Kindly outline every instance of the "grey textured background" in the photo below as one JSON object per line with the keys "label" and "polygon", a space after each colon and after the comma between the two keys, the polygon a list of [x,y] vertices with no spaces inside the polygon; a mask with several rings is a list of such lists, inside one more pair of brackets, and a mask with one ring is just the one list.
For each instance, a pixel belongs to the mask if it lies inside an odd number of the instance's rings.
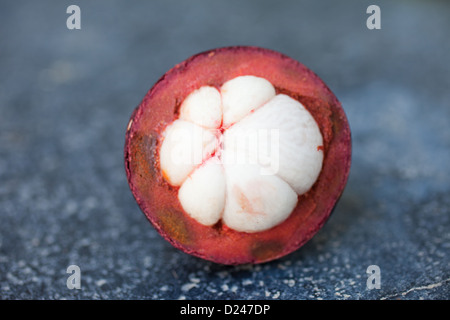
{"label": "grey textured background", "polygon": [[[450,245],[450,128],[450,40],[450,4],[444,1],[230,1],[0,1],[0,299],[448,299],[450,295],[449,249]],[[256,45],[280,51],[300,61],[317,73],[340,99],[348,116],[353,136],[353,162],[348,185],[330,220],[310,242],[294,253],[277,261],[255,266],[221,266],[192,257],[175,249],[158,235],[138,208],[128,188],[123,165],[123,146],[126,126],[132,111],[155,81],[172,66],[201,51],[228,45]],[[381,6],[382,30],[366,29],[366,8],[373,2]],[[68,290],[66,269],[71,263],[81,267],[81,290]],[[81,7],[81,30],[68,30],[66,9],[72,3]],[[368,290],[366,268],[374,263],[381,268],[381,290]]]}

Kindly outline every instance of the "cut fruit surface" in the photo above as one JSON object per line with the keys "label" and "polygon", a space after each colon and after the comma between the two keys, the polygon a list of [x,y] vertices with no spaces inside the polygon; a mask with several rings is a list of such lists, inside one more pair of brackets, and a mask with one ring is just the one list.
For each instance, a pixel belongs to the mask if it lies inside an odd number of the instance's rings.
{"label": "cut fruit surface", "polygon": [[[318,126],[314,119],[301,103],[283,94],[275,95],[275,89],[270,82],[263,78],[252,76],[239,76],[224,83],[219,91],[209,86],[204,86],[191,93],[181,104],[181,118],[186,120],[177,120],[166,129],[162,144],[160,161],[164,176],[174,186],[181,186],[178,197],[184,210],[201,224],[210,225],[217,223],[222,216],[225,224],[232,229],[243,232],[260,232],[271,228],[285,220],[296,206],[298,196],[308,191],[317,179],[322,166],[323,152],[319,147],[324,143]],[[210,154],[215,154],[214,162],[207,158]]]}
{"label": "cut fruit surface", "polygon": [[166,73],[151,89],[133,113],[127,127],[125,146],[125,167],[130,188],[141,209],[159,233],[174,246],[189,254],[222,264],[261,263],[281,257],[298,249],[316,233],[327,220],[343,191],[349,174],[351,155],[351,140],[350,129],[344,112],[338,100],[324,83],[310,70],[298,62],[275,51],[254,47],[227,47],[200,53],[177,65]]}

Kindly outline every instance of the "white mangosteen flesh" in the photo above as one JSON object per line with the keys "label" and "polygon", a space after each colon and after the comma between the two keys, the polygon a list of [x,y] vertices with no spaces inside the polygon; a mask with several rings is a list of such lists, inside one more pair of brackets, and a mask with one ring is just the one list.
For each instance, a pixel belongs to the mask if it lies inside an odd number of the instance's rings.
{"label": "white mangosteen flesh", "polygon": [[213,226],[220,221],[233,230],[251,233],[267,230],[285,221],[297,205],[299,196],[311,189],[318,177],[322,168],[323,156],[323,139],[318,125],[307,109],[298,101],[284,94],[278,94],[270,82],[263,78],[252,76],[240,76],[226,82],[218,89],[208,86],[204,86],[192,92],[181,104],[179,118],[167,126],[164,132],[160,153],[160,165],[163,176],[171,186],[179,187],[178,198],[184,211],[199,223],[208,226]]}

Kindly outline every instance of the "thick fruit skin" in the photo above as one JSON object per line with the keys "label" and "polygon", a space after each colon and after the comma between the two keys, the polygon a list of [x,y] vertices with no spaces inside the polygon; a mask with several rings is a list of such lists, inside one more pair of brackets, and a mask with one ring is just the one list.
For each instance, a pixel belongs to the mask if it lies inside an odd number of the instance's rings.
{"label": "thick fruit skin", "polygon": [[[312,238],[328,219],[343,191],[349,175],[351,160],[351,136],[349,124],[340,103],[335,96],[319,77],[299,62],[275,51],[256,47],[240,47],[221,48],[197,54],[172,68],[150,89],[139,106],[134,110],[127,128],[125,146],[125,168],[130,188],[140,208],[159,233],[174,246],[189,254],[218,263],[232,265],[251,263],[262,263],[282,257],[296,250]],[[206,85],[218,88],[227,81],[242,75],[252,75],[265,78],[271,82],[276,89],[276,93],[286,94],[302,103],[309,111],[318,123],[324,142],[323,148],[324,154],[323,167],[317,181],[307,193],[300,196],[297,206],[286,221],[268,230],[254,233],[237,232],[220,223],[212,227],[202,225],[184,213],[177,197],[178,188],[170,186],[162,176],[158,160],[163,130],[178,117],[180,104],[192,91]]]}

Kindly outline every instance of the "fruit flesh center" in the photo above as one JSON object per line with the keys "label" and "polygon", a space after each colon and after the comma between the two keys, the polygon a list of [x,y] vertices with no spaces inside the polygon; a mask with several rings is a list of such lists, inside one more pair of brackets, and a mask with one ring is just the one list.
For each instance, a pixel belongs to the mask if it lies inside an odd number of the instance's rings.
{"label": "fruit flesh center", "polygon": [[297,205],[298,196],[308,191],[317,179],[321,171],[323,159],[323,140],[318,126],[313,117],[300,102],[284,94],[276,94],[275,89],[270,82],[263,78],[252,76],[241,76],[225,82],[219,90],[213,87],[204,86],[192,92],[181,104],[179,118],[167,127],[163,134],[163,141],[160,151],[160,163],[163,176],[173,186],[179,187],[178,198],[185,212],[201,224],[211,226],[222,220],[229,228],[242,232],[258,232],[270,229],[287,219]]}

